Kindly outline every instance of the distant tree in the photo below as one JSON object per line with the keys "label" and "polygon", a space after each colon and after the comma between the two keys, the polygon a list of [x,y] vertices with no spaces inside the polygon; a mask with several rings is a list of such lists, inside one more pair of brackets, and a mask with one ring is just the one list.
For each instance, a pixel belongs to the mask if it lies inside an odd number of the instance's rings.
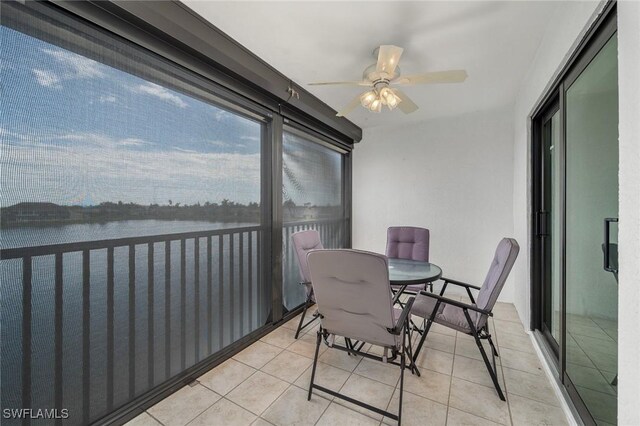
{"label": "distant tree", "polygon": [[176,207],[180,207],[180,204],[182,203],[179,202],[175,204]]}
{"label": "distant tree", "polygon": [[171,199],[169,199],[168,202],[169,206],[172,206],[173,203]]}

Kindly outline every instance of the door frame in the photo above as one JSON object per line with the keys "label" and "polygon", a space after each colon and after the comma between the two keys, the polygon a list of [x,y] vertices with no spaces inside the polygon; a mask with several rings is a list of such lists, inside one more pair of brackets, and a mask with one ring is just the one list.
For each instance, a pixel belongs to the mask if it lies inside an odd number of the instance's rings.
{"label": "door frame", "polygon": [[[583,422],[588,425],[596,425],[595,421],[566,372],[566,347],[565,343],[566,329],[566,203],[566,141],[565,128],[566,118],[565,99],[567,91],[609,40],[617,31],[617,14],[616,1],[609,1],[585,35],[532,114],[531,127],[531,201],[530,217],[531,261],[530,265],[531,313],[530,328],[543,336],[541,340],[551,354],[559,375],[558,379],[564,387]],[[556,107],[560,114],[560,134],[558,152],[559,160],[558,175],[560,180],[558,209],[560,222],[560,257],[558,265],[560,269],[560,282],[559,303],[560,307],[558,348],[554,350],[553,344],[542,330],[544,313],[543,309],[545,265],[544,260],[544,239],[540,216],[543,207],[544,185],[544,160],[543,156],[544,142],[544,124],[555,112]]]}

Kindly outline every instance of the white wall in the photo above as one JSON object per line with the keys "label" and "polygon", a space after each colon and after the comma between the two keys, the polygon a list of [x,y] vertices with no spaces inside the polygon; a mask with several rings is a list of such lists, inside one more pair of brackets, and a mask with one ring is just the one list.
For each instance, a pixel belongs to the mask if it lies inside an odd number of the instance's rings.
{"label": "white wall", "polygon": [[530,323],[530,253],[529,222],[531,177],[530,162],[530,116],[533,109],[568,59],[571,53],[597,15],[596,11],[603,7],[603,2],[591,1],[593,2],[563,2],[558,4],[556,12],[548,24],[543,38],[527,74],[523,79],[523,84],[516,98],[513,111],[514,131],[513,141],[514,145],[513,206],[514,237],[520,242],[522,259],[514,266],[512,274],[514,282],[514,303],[523,323],[527,328]]}
{"label": "white wall", "polygon": [[[513,235],[512,186],[513,169],[512,118],[511,108],[481,112],[449,118],[436,119],[409,126],[365,129],[363,141],[356,146],[353,157],[353,247],[384,253],[387,227],[397,225],[413,225],[430,229],[430,260],[442,267],[446,276],[480,285],[484,279],[497,244],[502,237]],[[508,281],[501,295],[501,300],[513,301],[513,284]]]}
{"label": "white wall", "polygon": [[640,411],[638,407],[640,400],[640,363],[637,358],[640,348],[638,329],[640,322],[640,83],[639,79],[640,73],[640,2],[620,1],[618,5],[618,47],[619,61],[618,65],[620,126],[619,131],[620,166],[619,172],[620,192],[619,260],[621,264],[619,290],[618,364],[619,368],[618,397],[618,421],[620,425],[640,425]]}

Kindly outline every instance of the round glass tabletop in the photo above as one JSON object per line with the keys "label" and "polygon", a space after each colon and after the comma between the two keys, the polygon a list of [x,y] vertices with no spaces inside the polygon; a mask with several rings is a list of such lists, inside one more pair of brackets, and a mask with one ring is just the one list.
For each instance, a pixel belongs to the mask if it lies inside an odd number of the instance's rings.
{"label": "round glass tabletop", "polygon": [[400,259],[388,258],[389,277],[390,283],[402,285],[417,284],[434,281],[440,278],[442,274],[441,268],[434,264],[428,262],[416,261],[404,259]]}

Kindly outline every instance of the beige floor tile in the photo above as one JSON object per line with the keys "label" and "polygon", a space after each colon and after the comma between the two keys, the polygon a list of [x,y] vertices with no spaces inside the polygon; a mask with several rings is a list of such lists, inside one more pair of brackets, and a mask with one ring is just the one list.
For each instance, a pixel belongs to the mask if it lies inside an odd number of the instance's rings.
{"label": "beige floor tile", "polygon": [[296,339],[294,338],[295,332],[290,329],[286,328],[280,327],[260,339],[262,341],[269,344],[282,348],[286,348],[290,345],[295,342]]}
{"label": "beige floor tile", "polygon": [[[489,387],[493,388],[494,386],[493,382],[484,362],[478,360],[456,355],[454,359],[453,376],[462,379]],[[500,366],[498,365],[496,374],[500,385],[504,391],[504,383]]]}
{"label": "beige floor tile", "polygon": [[[351,373],[339,368],[334,367],[328,364],[318,363],[317,365],[314,383],[321,386],[337,392],[340,390],[349,377]],[[312,371],[312,365],[296,380],[295,385],[305,390],[308,390]],[[322,392],[318,390],[314,390],[314,393],[318,392],[322,395]],[[332,397],[325,395],[330,399],[332,399]]]}
{"label": "beige floor tile", "polygon": [[[446,335],[430,331],[428,334],[424,344],[424,346],[445,352],[454,353],[455,343],[456,337],[451,335]],[[414,345],[414,349],[418,346]]]}
{"label": "beige floor tile", "polygon": [[545,374],[543,370],[539,359],[536,354],[531,354],[506,348],[502,348],[500,351],[502,366],[541,375]]}
{"label": "beige floor tile", "polygon": [[[457,331],[453,329],[440,324],[434,323],[431,327],[430,332],[432,331],[437,333],[446,335],[455,336]],[[416,324],[421,325],[417,321]]]}
{"label": "beige floor tile", "polygon": [[125,424],[125,426],[161,426],[161,424],[147,413],[143,411],[143,413],[139,415],[130,421]]}
{"label": "beige floor tile", "polygon": [[191,426],[211,426],[215,425],[234,426],[247,426],[252,424],[257,418],[257,416],[226,399],[223,398],[201,414],[188,425]]}
{"label": "beige floor tile", "polygon": [[288,388],[289,383],[259,371],[246,380],[227,395],[228,399],[255,414],[259,415]]}
{"label": "beige floor tile", "polygon": [[[298,315],[297,315],[292,319],[283,324],[282,323],[282,327],[290,329],[295,331],[297,328],[300,320],[301,314],[300,314]],[[305,317],[305,321],[303,322],[307,323],[308,317]]]}
{"label": "beige floor tile", "polygon": [[556,426],[568,424],[566,418],[562,409],[558,407],[545,404],[515,395],[510,395],[509,399],[510,407],[514,425],[551,425]]}
{"label": "beige floor tile", "polygon": [[552,405],[559,406],[560,402],[557,398],[550,382],[546,375],[539,375],[504,367],[503,371],[507,392],[509,395],[513,394],[538,401],[544,403]]}
{"label": "beige floor tile", "polygon": [[264,343],[260,341],[257,341],[233,357],[235,359],[254,368],[259,369],[280,353],[284,349]]}
{"label": "beige floor tile", "polygon": [[[373,380],[358,375],[352,374],[340,391],[340,393],[378,408],[384,409],[388,406],[395,388]],[[381,421],[382,416],[364,408],[355,405],[337,398],[334,401],[349,408],[357,411],[363,414]]]}
{"label": "beige floor tile", "polygon": [[354,371],[354,373],[386,384],[395,387],[398,382],[400,375],[400,367],[392,364],[386,364],[382,362],[364,358],[358,365]]}
{"label": "beige floor tile", "polygon": [[449,406],[448,411],[447,422],[447,426],[494,426],[500,424],[491,421],[457,409]]}
{"label": "beige floor tile", "polygon": [[451,376],[424,369],[420,370],[421,375],[420,377],[410,374],[405,374],[405,380],[404,389],[407,391],[420,396],[443,404],[447,404],[450,386]]}
{"label": "beige floor tile", "polygon": [[334,426],[338,425],[343,426],[377,426],[379,422],[370,417],[364,415],[334,402],[332,402],[316,424],[316,426]]}
{"label": "beige floor tile", "polygon": [[271,423],[277,426],[298,425],[314,425],[329,405],[330,401],[318,395],[312,395],[311,401],[307,401],[307,392],[295,386],[290,386],[261,416]]}
{"label": "beige floor tile", "polygon": [[[300,336],[296,341],[287,348],[287,350],[309,358],[313,359],[315,354],[316,342],[316,334],[306,334]],[[320,355],[327,350],[327,347],[322,341],[319,347],[319,353]]]}
{"label": "beige floor tile", "polygon": [[452,378],[451,393],[448,406],[472,413],[489,420],[506,425],[510,424],[509,412],[507,402],[501,400],[495,390],[495,389],[456,378]]}
{"label": "beige floor tile", "polygon": [[193,419],[220,399],[221,396],[202,385],[198,384],[194,386],[185,386],[147,410],[151,415],[165,425],[170,426],[177,426],[184,425]]}
{"label": "beige floor tile", "polygon": [[432,370],[444,374],[451,374],[453,363],[453,354],[426,347],[423,347],[419,354],[418,358],[416,360],[416,365],[421,368]]}
{"label": "beige floor tile", "polygon": [[259,417],[252,424],[252,426],[271,426],[273,425],[269,422]]}
{"label": "beige floor tile", "polygon": [[227,360],[213,369],[199,377],[198,380],[201,384],[221,395],[225,395],[234,388],[250,376],[257,370],[231,358]]}
{"label": "beige floor tile", "polygon": [[319,358],[319,362],[325,363],[344,370],[352,372],[358,365],[362,358],[361,356],[356,356],[347,354],[347,353],[337,349],[328,348]]}
{"label": "beige floor tile", "polygon": [[491,330],[495,330],[498,335],[498,341],[500,336],[506,333],[514,334],[519,335],[526,335],[523,325],[519,322],[505,321],[497,319],[494,319],[495,326]]}
{"label": "beige floor tile", "polygon": [[530,339],[529,335],[520,335],[507,333],[503,333],[494,342],[494,344],[497,344],[498,349],[502,347],[524,352],[534,353],[535,351]]}
{"label": "beige floor tile", "polygon": [[[447,416],[447,406],[421,397],[405,391],[403,394],[402,424],[408,426],[426,426],[445,425]],[[398,413],[399,397],[399,390],[396,389],[387,410],[392,413]],[[386,417],[383,420],[383,424],[394,425],[398,422]]]}
{"label": "beige floor tile", "polygon": [[260,370],[292,384],[311,364],[312,360],[311,359],[286,350],[278,355]]}
{"label": "beige floor tile", "polygon": [[[470,340],[462,339],[458,338],[456,342],[455,354],[482,361],[483,359],[478,347],[474,340]],[[487,356],[491,363],[492,361],[492,355],[491,348],[487,340],[481,340]],[[501,364],[500,357],[496,357],[496,363]]]}

